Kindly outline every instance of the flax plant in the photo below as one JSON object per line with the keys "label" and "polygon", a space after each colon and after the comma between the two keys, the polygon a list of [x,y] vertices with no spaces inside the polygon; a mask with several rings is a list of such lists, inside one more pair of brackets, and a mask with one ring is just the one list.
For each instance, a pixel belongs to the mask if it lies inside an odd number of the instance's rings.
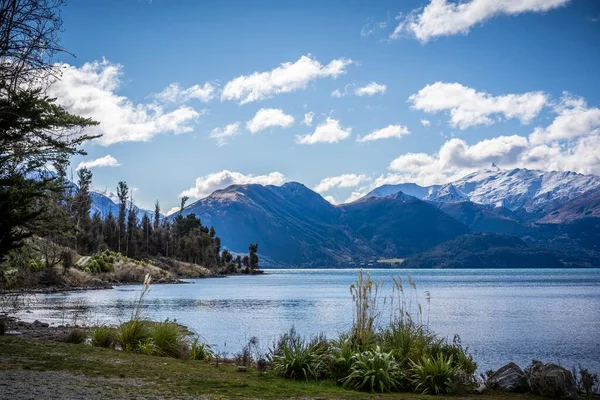
{"label": "flax plant", "polygon": [[373,335],[375,323],[378,317],[380,312],[378,308],[379,296],[379,292],[383,285],[383,281],[372,281],[369,273],[364,274],[362,269],[360,269],[358,278],[355,284],[350,285],[350,292],[352,295],[354,306],[353,336],[359,346],[364,347],[369,341]]}

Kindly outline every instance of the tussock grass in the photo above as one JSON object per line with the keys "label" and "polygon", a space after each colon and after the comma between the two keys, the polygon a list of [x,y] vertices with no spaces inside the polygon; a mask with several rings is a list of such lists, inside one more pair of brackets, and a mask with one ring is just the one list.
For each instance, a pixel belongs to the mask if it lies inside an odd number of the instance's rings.
{"label": "tussock grass", "polygon": [[79,328],[75,328],[68,333],[64,339],[64,342],[67,343],[76,344],[80,344],[85,342],[87,338],[87,332],[84,330]]}
{"label": "tussock grass", "polygon": [[115,339],[116,333],[114,329],[105,325],[101,325],[93,329],[91,336],[91,345],[96,347],[113,348],[115,345]]}

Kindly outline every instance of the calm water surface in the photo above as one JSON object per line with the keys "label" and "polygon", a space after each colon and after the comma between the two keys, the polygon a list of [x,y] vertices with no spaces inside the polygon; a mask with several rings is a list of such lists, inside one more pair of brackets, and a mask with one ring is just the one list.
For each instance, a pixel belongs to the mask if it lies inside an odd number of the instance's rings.
{"label": "calm water surface", "polygon": [[[377,269],[369,271],[372,277],[385,279],[384,294],[391,291],[390,275],[411,275],[417,286],[416,294],[431,328],[440,335],[452,339],[455,333],[460,335],[463,345],[469,347],[479,365],[479,370],[494,369],[512,360],[524,367],[534,359],[557,362],[568,368],[580,363],[595,371],[600,371],[600,269],[554,270],[410,270]],[[238,351],[251,336],[259,336],[264,351],[279,334],[288,330],[292,325],[303,334],[325,333],[329,338],[349,329],[352,322],[352,302],[348,286],[356,280],[358,270],[268,270],[268,274],[260,276],[238,276],[219,279],[190,280],[191,285],[153,285],[144,300],[144,316],[154,319],[172,318],[190,327],[218,350],[232,354]],[[28,307],[33,312],[21,315],[31,320],[35,318],[56,323],[73,323],[122,322],[128,319],[142,286],[126,286],[108,290],[34,296]],[[424,291],[431,291],[431,303],[427,306]],[[389,310],[384,310],[381,319],[389,319]]]}

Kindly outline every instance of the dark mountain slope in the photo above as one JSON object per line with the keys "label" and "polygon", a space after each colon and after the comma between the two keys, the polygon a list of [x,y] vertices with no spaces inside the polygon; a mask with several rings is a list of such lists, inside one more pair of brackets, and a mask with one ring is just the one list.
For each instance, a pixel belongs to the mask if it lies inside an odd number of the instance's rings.
{"label": "dark mountain slope", "polygon": [[519,220],[517,216],[509,210],[503,207],[496,207],[478,204],[468,201],[449,203],[431,202],[439,209],[467,226],[472,230],[478,232],[488,232],[512,235],[521,235],[526,229]]}
{"label": "dark mountain slope", "polygon": [[402,268],[559,268],[565,266],[554,253],[546,249],[530,245],[518,238],[509,236],[490,233],[476,233],[468,235],[464,235],[443,243],[433,248],[404,261]]}
{"label": "dark mountain slope", "polygon": [[470,232],[469,228],[430,204],[402,193],[381,198],[377,197],[365,198],[347,205],[340,207],[343,211],[341,223],[349,228],[351,232],[365,240],[378,256],[387,257],[401,257],[422,251],[442,242]]}

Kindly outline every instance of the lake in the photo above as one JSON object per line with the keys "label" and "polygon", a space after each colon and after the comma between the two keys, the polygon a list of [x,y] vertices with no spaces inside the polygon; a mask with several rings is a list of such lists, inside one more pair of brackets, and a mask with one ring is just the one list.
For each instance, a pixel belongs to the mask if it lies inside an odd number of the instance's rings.
{"label": "lake", "polygon": [[[481,371],[497,368],[512,360],[525,368],[533,359],[556,362],[569,369],[577,363],[594,371],[600,371],[600,269],[520,270],[430,270],[374,269],[368,271],[374,279],[385,279],[383,294],[391,292],[391,275],[411,276],[418,289],[410,290],[416,310],[416,295],[422,307],[425,322],[437,333],[452,340],[455,333],[460,335],[463,345],[470,349]],[[357,269],[268,270],[266,275],[189,280],[190,284],[168,285],[153,284],[143,303],[143,316],[159,320],[170,318],[188,326],[218,351],[234,355],[250,337],[257,336],[264,351],[277,336],[293,326],[301,333],[310,335],[324,332],[329,338],[349,329],[352,323],[352,301],[348,286],[357,279]],[[39,319],[57,324],[71,323],[126,322],[142,286],[122,286],[112,289],[33,296],[29,302],[30,313],[20,313],[27,320]],[[389,311],[383,310],[381,318],[385,323],[389,318]],[[430,304],[426,302],[425,291],[431,292]],[[405,280],[405,293],[409,291]]]}

